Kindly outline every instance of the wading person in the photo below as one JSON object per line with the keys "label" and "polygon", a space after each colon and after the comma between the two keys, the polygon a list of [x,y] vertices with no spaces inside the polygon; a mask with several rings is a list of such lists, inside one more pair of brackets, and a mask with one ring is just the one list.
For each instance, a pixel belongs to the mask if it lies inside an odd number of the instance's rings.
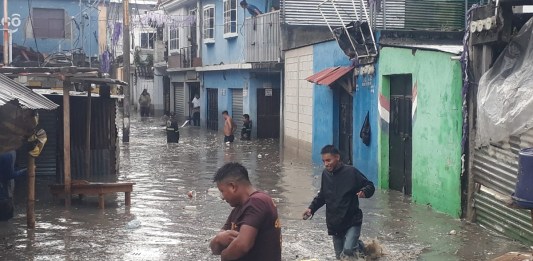
{"label": "wading person", "polygon": [[244,114],[243,117],[244,119],[243,123],[243,127],[241,130],[241,139],[244,140],[250,140],[251,138],[252,124],[252,120],[251,122],[250,117],[248,114]]}
{"label": "wading person", "polygon": [[138,102],[139,102],[141,117],[146,117],[150,116],[150,109],[151,99],[150,95],[147,91],[147,89],[144,89],[139,98]]}
{"label": "wading person", "polygon": [[213,254],[221,256],[221,260],[254,261],[281,261],[281,226],[278,216],[277,208],[272,199],[269,195],[254,188],[249,180],[248,173],[245,167],[238,163],[227,163],[216,172],[214,179],[223,198],[233,209],[221,231],[211,240],[210,245]]}
{"label": "wading person", "polygon": [[14,186],[14,179],[20,176],[26,175],[26,169],[21,170],[17,171],[15,169],[16,156],[16,152],[13,150],[0,154],[0,221],[6,221],[13,218],[14,210],[13,198]]}
{"label": "wading person", "polygon": [[224,118],[225,121],[224,126],[224,133],[225,137],[224,138],[224,142],[227,144],[234,142],[234,133],[236,129],[235,122],[234,124],[233,120],[229,114],[228,111],[223,111],[222,114]]}
{"label": "wading person", "polygon": [[322,174],[321,187],[319,192],[303,215],[304,220],[310,217],[325,204],[326,206],[326,219],[328,234],[332,235],[335,253],[337,259],[346,260],[352,260],[363,255],[364,247],[363,243],[359,240],[363,216],[361,209],[359,207],[359,198],[370,198],[374,193],[375,189],[374,184],[370,181],[358,170],[352,166],[344,165],[340,160],[340,152],[332,145],[327,145],[321,149],[322,160],[325,166],[325,168]]}
{"label": "wading person", "polygon": [[191,103],[193,116],[192,118],[193,120],[193,126],[200,126],[200,99],[199,94],[196,94],[192,101],[189,103]]}

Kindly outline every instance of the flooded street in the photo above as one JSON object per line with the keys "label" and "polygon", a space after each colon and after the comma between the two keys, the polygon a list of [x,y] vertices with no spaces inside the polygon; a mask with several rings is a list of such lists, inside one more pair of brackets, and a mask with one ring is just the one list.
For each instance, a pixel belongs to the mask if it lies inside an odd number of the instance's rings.
{"label": "flooded street", "polygon": [[[167,144],[162,122],[158,118],[138,119],[133,118],[129,144],[121,144],[119,181],[135,182],[131,207],[125,207],[123,193],[106,196],[106,210],[99,210],[97,197],[89,197],[80,202],[75,198],[70,209],[66,209],[60,201],[54,201],[46,188],[53,180],[38,179],[36,210],[37,229],[26,231],[24,183],[19,185],[16,218],[6,223],[0,223],[0,260],[220,260],[208,250],[209,239],[220,229],[231,209],[228,204],[221,200],[212,179],[217,168],[229,161],[241,162],[248,168],[252,183],[262,190],[269,192],[277,203],[283,226],[283,260],[315,259],[320,260],[334,260],[333,245],[326,232],[324,207],[309,221],[301,221],[301,215],[319,189],[321,168],[290,155],[280,154],[278,140],[237,141],[229,147],[224,144],[222,134],[191,127],[180,128],[180,144]],[[464,223],[433,211],[428,207],[413,204],[400,193],[377,190],[373,198],[360,200],[364,215],[362,240],[379,239],[387,255],[380,260],[487,260],[510,251],[527,250],[525,246],[505,239],[478,226]],[[195,197],[191,200],[187,195],[187,191],[195,191]]]}

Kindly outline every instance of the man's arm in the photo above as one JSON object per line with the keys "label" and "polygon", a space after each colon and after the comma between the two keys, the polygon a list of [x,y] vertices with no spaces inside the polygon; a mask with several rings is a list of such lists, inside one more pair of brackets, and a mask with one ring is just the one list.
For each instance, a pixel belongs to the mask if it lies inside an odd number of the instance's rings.
{"label": "man's arm", "polygon": [[257,235],[258,231],[256,228],[249,225],[242,225],[239,232],[238,236],[230,243],[228,247],[221,252],[221,260],[233,260],[238,259],[242,257],[248,253],[254,245]]}
{"label": "man's arm", "polygon": [[360,187],[360,188],[357,194],[359,198],[368,198],[372,197],[375,191],[375,187],[373,183],[364,176],[360,171],[356,170],[356,182]]}
{"label": "man's arm", "polygon": [[224,249],[226,249],[234,240],[239,234],[239,232],[231,230],[223,230],[217,234],[211,241],[210,244],[210,248],[213,254],[216,255],[220,255]]}
{"label": "man's arm", "polygon": [[325,204],[325,199],[323,191],[324,187],[324,178],[322,177],[320,190],[313,200],[309,207],[310,210],[312,215]]}
{"label": "man's arm", "polygon": [[254,8],[254,13],[257,15],[261,15],[262,14],[261,11],[256,8],[255,10]]}

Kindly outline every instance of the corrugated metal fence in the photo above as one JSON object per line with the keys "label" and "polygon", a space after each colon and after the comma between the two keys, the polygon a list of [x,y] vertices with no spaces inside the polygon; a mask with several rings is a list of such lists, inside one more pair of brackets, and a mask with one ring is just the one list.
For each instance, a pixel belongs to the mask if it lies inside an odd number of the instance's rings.
{"label": "corrugated metal fence", "polygon": [[474,162],[472,170],[476,187],[474,198],[475,219],[479,224],[500,232],[514,239],[529,243],[533,242],[533,231],[531,221],[531,216],[529,211],[507,207],[510,201],[510,197],[514,190],[518,172],[518,154],[521,149],[526,148],[533,147],[533,129],[529,131],[519,136],[513,136],[508,141],[495,144],[475,150],[474,155]]}
{"label": "corrugated metal fence", "polygon": [[[445,1],[429,0],[376,0],[376,6],[367,6],[369,18],[374,28],[383,29],[417,29],[451,31],[464,30],[465,5],[465,1],[461,0],[449,0]],[[283,17],[282,21],[287,24],[298,25],[326,25],[326,24],[317,6],[324,0],[309,0],[305,1],[297,0],[286,0],[282,2]],[[368,2],[359,0],[335,0],[335,4],[340,15],[345,23],[353,21],[359,17],[363,21],[364,15],[362,2]],[[341,26],[341,22],[333,5],[329,2],[321,6],[326,19],[330,22],[333,27]],[[471,0],[469,4],[479,2]],[[354,11],[354,2],[355,6],[356,13]]]}
{"label": "corrugated metal fence", "polygon": [[246,41],[246,62],[279,62],[281,57],[280,34],[280,12],[277,11],[246,19],[245,23]]}

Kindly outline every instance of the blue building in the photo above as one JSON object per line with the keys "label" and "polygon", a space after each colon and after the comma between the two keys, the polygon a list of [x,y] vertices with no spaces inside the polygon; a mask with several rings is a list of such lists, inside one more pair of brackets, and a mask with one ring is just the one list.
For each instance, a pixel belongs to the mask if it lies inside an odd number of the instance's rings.
{"label": "blue building", "polygon": [[[105,30],[103,36],[99,30],[99,20],[105,20],[105,13],[100,12],[102,8],[106,8],[105,0],[99,3],[87,4],[85,0],[81,6],[79,1],[65,0],[37,0],[26,3],[18,0],[8,0],[8,14],[9,28],[12,33],[12,41],[14,50],[13,55],[13,61],[26,61],[27,59],[16,50],[18,46],[30,48],[34,51],[42,53],[45,56],[67,50],[77,50],[94,59],[101,53],[99,44],[106,39]],[[3,5],[0,8],[3,14]],[[99,19],[100,15],[104,19]]]}
{"label": "blue building", "polygon": [[[197,69],[201,74],[202,107],[207,109],[201,112],[201,122],[206,124],[209,129],[216,130],[221,130],[223,126],[221,113],[226,110],[231,114],[239,127],[242,123],[242,114],[249,114],[253,123],[252,137],[265,138],[278,138],[280,126],[280,99],[281,73],[279,44],[267,46],[253,54],[248,48],[252,41],[260,41],[255,36],[266,32],[266,21],[275,22],[274,29],[279,22],[279,12],[268,13],[252,18],[249,12],[239,6],[239,1],[235,0],[220,1],[210,0],[202,2],[202,67]],[[271,41],[279,41],[278,31],[270,30]],[[260,1],[249,1],[249,4],[260,6]],[[268,53],[269,49],[276,48],[272,53]],[[256,42],[257,46],[264,44]],[[261,10],[264,14],[266,10]]]}

